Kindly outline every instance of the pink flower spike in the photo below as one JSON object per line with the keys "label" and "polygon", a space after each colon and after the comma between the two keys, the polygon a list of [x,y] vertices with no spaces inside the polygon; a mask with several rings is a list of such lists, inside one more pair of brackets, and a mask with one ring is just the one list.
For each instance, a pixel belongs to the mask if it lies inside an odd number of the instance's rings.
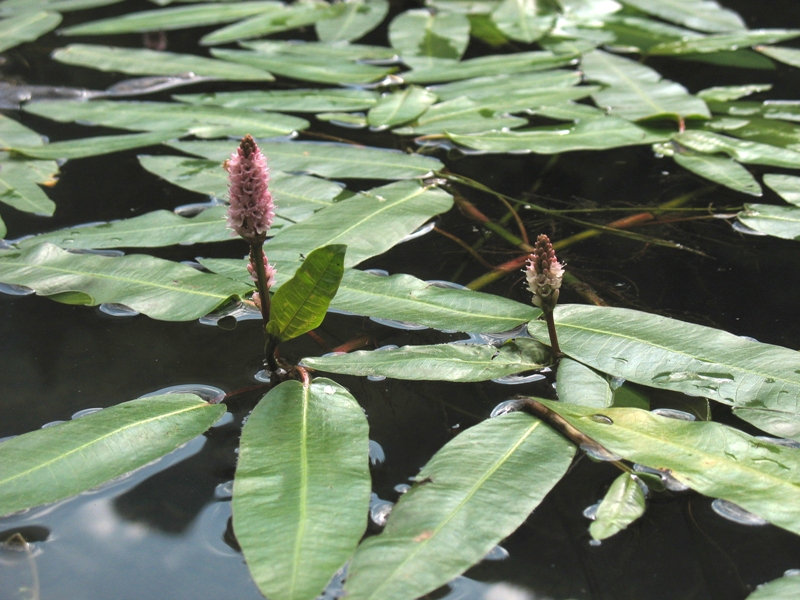
{"label": "pink flower spike", "polygon": [[[266,256],[263,256],[265,270],[267,277],[267,289],[271,288],[275,282],[275,278],[276,270],[274,266],[270,265]],[[248,273],[249,273],[252,280],[257,282],[257,275],[255,267],[253,264],[251,259],[247,266]]]}
{"label": "pink flower spike", "polygon": [[228,225],[239,235],[250,244],[263,242],[266,238],[266,233],[275,218],[275,207],[271,195],[268,190],[269,174],[266,158],[250,135],[246,135],[241,141],[238,149],[224,165],[229,175],[229,194]]}
{"label": "pink flower spike", "polygon": [[548,237],[543,234],[538,236],[534,249],[527,262],[526,275],[529,291],[533,293],[533,304],[550,313],[556,306],[563,277],[564,269],[562,264],[557,261],[551,242]]}

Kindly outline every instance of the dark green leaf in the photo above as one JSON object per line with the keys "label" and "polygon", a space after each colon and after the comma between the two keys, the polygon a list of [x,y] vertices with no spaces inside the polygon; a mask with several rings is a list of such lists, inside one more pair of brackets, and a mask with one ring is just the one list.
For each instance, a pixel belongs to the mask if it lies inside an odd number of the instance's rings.
{"label": "dark green leaf", "polygon": [[34,158],[51,159],[74,159],[102,155],[120,151],[156,145],[171,139],[176,139],[182,136],[184,132],[167,130],[136,134],[92,137],[51,143],[44,145],[39,144],[30,146],[14,146],[10,148],[13,152]]}
{"label": "dark green leaf", "polygon": [[381,23],[388,13],[390,3],[385,0],[356,0],[342,3],[342,9],[334,15],[316,22],[315,28],[318,37],[322,42],[333,43],[359,39],[371,31]]}
{"label": "dark green leaf", "polygon": [[555,55],[550,52],[519,52],[521,53],[485,56],[461,61],[443,60],[432,63],[430,67],[415,69],[402,75],[403,80],[410,83],[433,83],[460,80],[495,75],[499,73],[510,74],[545,70],[572,64],[576,61],[576,57],[569,55]]}
{"label": "dark green leaf", "polygon": [[596,512],[596,518],[590,526],[590,532],[594,540],[602,540],[612,536],[625,528],[644,514],[645,510],[645,498],[644,493],[635,475],[624,473],[615,479],[602,501]]}
{"label": "dark green leaf", "polygon": [[[794,67],[800,67],[800,49],[782,47],[760,46],[755,49],[761,53],[771,58]],[[773,42],[765,42],[769,44]]]}
{"label": "dark green leaf", "polygon": [[578,71],[554,70],[510,75],[504,74],[487,76],[429,87],[442,101],[450,100],[463,96],[476,100],[488,97],[496,97],[511,93],[525,93],[534,94],[543,90],[562,89],[577,85],[581,80],[581,75]]}
{"label": "dark green leaf", "polygon": [[58,26],[62,19],[60,14],[49,12],[37,12],[33,13],[25,13],[0,20],[0,53],[24,42],[33,41]]}
{"label": "dark green leaf", "polygon": [[400,14],[393,19],[389,27],[389,39],[392,47],[396,49],[406,63],[411,60],[416,68],[426,65],[425,58],[433,58],[457,60],[463,55],[469,41],[469,21],[465,15],[451,12],[434,12],[424,9],[411,9]]}

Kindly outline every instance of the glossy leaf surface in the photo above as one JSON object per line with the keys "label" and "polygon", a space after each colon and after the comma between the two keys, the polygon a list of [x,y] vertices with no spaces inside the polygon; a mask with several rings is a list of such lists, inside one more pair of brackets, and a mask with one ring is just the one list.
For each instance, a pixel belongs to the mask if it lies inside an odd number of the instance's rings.
{"label": "glossy leaf surface", "polygon": [[366,528],[371,483],[368,467],[368,428],[364,412],[347,390],[331,380],[317,378],[308,387],[297,381],[284,382],[269,392],[254,409],[243,428],[233,493],[233,527],[252,575],[263,594],[274,600],[312,600],[320,594],[332,576],[349,558]]}
{"label": "glossy leaf surface", "polygon": [[344,3],[341,10],[334,15],[316,22],[315,28],[318,37],[322,42],[333,43],[357,40],[371,31],[381,23],[389,11],[389,2],[385,0],[357,0]]}
{"label": "glossy leaf surface", "polygon": [[570,55],[556,55],[550,52],[533,51],[510,54],[485,56],[461,61],[444,60],[432,63],[428,67],[416,69],[402,74],[402,78],[408,83],[432,83],[452,81],[495,75],[499,73],[511,74],[545,70],[568,65],[575,62],[575,57]]}
{"label": "glossy leaf surface", "polygon": [[52,12],[35,12],[33,13],[23,14],[0,20],[0,52],[3,52],[22,43],[35,40],[58,26],[62,19],[60,14]]}
{"label": "glossy leaf surface", "polygon": [[0,516],[75,495],[142,466],[166,454],[204,432],[226,411],[224,405],[212,405],[191,394],[177,394],[152,397],[126,402],[80,418],[19,436],[0,444]]}
{"label": "glossy leaf surface", "polygon": [[691,38],[672,42],[662,43],[650,48],[647,54],[656,55],[677,55],[705,53],[714,53],[724,51],[731,51],[748,46],[754,46],[758,44],[770,44],[794,38],[800,36],[800,30],[760,29],[762,30],[747,30],[738,32]]}
{"label": "glossy leaf surface", "polygon": [[727,157],[699,154],[689,154],[675,153],[673,158],[679,165],[700,176],[740,192],[754,196],[762,196],[762,191],[760,185],[748,170],[737,162]]}
{"label": "glossy leaf surface", "polygon": [[763,204],[746,204],[743,210],[738,213],[737,218],[748,227],[769,235],[785,239],[794,240],[800,239],[800,207],[794,206],[778,206]]}
{"label": "glossy leaf surface", "polygon": [[276,9],[267,11],[210,33],[201,39],[200,43],[205,45],[220,44],[264,36],[308,26],[337,12],[338,7],[322,2],[309,1],[283,5],[279,5]]}
{"label": "glossy leaf surface", "polygon": [[435,102],[437,98],[435,94],[424,88],[412,85],[383,97],[376,105],[371,108],[368,114],[368,122],[371,127],[390,127],[410,121],[419,116]]}
{"label": "glossy leaf surface", "polygon": [[534,94],[542,90],[561,89],[577,85],[582,80],[579,72],[554,69],[545,71],[512,75],[504,74],[479,77],[451,83],[433,86],[428,88],[433,92],[443,101],[449,100],[462,96],[477,100],[487,97],[503,96],[507,94]]}
{"label": "glossy leaf surface", "polygon": [[540,0],[503,0],[492,13],[492,20],[500,31],[510,39],[529,44],[539,39],[552,28],[555,22],[555,14],[548,14],[548,5]]}
{"label": "glossy leaf surface", "polygon": [[451,12],[434,12],[424,9],[412,9],[404,12],[393,19],[389,27],[389,40],[393,48],[395,48],[404,60],[413,59],[414,65],[425,65],[424,58],[434,58],[458,60],[463,55],[469,41],[469,21],[465,15]]}
{"label": "glossy leaf surface", "polygon": [[257,110],[285,110],[290,106],[292,112],[312,112],[359,110],[372,108],[379,101],[379,94],[369,90],[332,88],[328,89],[265,90],[176,95],[174,99],[191,104],[222,106],[228,108],[241,108]]}
{"label": "glossy leaf surface", "polygon": [[467,98],[457,98],[433,105],[427,110],[411,125],[395,130],[396,133],[417,135],[442,133],[463,134],[515,128],[527,125],[527,119],[506,115]]}
{"label": "glossy leaf surface", "polygon": [[800,49],[783,47],[763,46],[759,46],[757,49],[760,53],[785,64],[795,67],[800,67]]}
{"label": "glossy leaf surface", "polygon": [[559,400],[567,403],[598,408],[603,408],[612,406],[614,402],[614,391],[611,387],[606,376],[579,362],[565,357],[559,363],[557,374],[556,388]]}
{"label": "glossy leaf surface", "polygon": [[711,0],[622,0],[623,4],[631,6],[644,12],[681,25],[701,31],[712,32],[718,32],[733,31],[745,29],[745,25],[740,16],[736,13],[720,6],[718,2]]}
{"label": "glossy leaf surface", "polygon": [[788,175],[766,174],[763,179],[765,184],[774,191],[787,202],[796,206],[800,206],[800,177]]}
{"label": "glossy leaf surface", "polygon": [[676,134],[673,139],[680,144],[695,151],[711,154],[718,153],[723,153],[740,162],[752,164],[758,164],[788,168],[800,168],[800,152],[755,142],[740,140],[712,132],[697,130],[691,130]]}
{"label": "glossy leaf surface", "polygon": [[614,481],[604,497],[596,513],[596,518],[590,526],[590,532],[594,540],[602,540],[612,536],[625,528],[644,514],[645,508],[645,498],[642,488],[634,476],[628,473],[623,473]]}

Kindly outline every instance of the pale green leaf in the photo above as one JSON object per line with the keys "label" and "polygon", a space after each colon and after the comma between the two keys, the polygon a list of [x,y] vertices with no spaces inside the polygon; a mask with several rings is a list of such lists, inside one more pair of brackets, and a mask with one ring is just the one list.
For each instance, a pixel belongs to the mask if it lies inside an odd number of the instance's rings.
{"label": "pale green leaf", "polygon": [[621,0],[622,3],[652,15],[696,30],[710,32],[720,32],[741,30],[746,28],[742,18],[736,13],[728,9],[722,8],[716,1],[710,0]]}
{"label": "pale green leaf", "polygon": [[19,255],[0,259],[0,282],[29,286],[42,296],[57,295],[67,292],[81,292],[83,303],[94,305],[104,303],[120,303],[158,320],[181,321],[197,319],[233,297],[240,296],[251,290],[250,286],[219,275],[202,273],[188,266],[147,256],[133,255],[116,258],[67,252],[51,244],[42,244],[22,251]]}
{"label": "pale green leaf", "polygon": [[539,39],[553,27],[555,20],[555,15],[549,12],[550,5],[540,0],[503,0],[492,13],[492,19],[502,33],[511,39],[529,44]]}
{"label": "pale green leaf", "polygon": [[427,110],[411,125],[395,130],[395,133],[407,135],[433,134],[442,133],[462,134],[475,133],[519,127],[527,125],[527,119],[500,114],[496,111],[466,97],[462,97],[433,105]]}
{"label": "pale green leaf", "polygon": [[[651,55],[678,55],[714,53],[724,51],[731,51],[760,44],[773,44],[800,36],[800,30],[766,29],[759,29],[697,37],[658,44],[648,49],[647,53]],[[769,52],[764,53],[771,56]]]}
{"label": "pale green leaf", "polygon": [[319,378],[307,386],[297,381],[287,381],[270,391],[258,404],[243,427],[232,500],[233,528],[253,578],[263,593],[272,600],[312,600],[320,594],[334,574],[349,559],[366,528],[371,484],[368,466],[368,426],[362,409],[345,388],[330,380]]}
{"label": "pale green leaf", "polygon": [[[775,60],[794,67],[800,67],[800,49],[793,48],[766,46],[760,46],[755,49],[761,53]],[[764,42],[767,43],[774,43],[772,42]]]}
{"label": "pale green leaf", "polygon": [[338,126],[353,129],[359,129],[367,127],[367,117],[362,113],[330,112],[323,113],[318,113],[316,116],[317,120],[331,123]]}
{"label": "pale green leaf", "polygon": [[157,396],[123,403],[77,419],[16,437],[0,444],[0,516],[78,494],[146,464],[170,452],[208,429],[225,411],[224,405],[212,405],[191,394]]}
{"label": "pale green leaf", "polygon": [[800,239],[800,206],[778,206],[763,204],[745,204],[744,209],[737,214],[737,219],[747,226],[757,231],[773,236],[785,239],[796,240]]}
{"label": "pale green leaf", "polygon": [[412,85],[404,89],[389,94],[381,98],[377,104],[371,108],[367,116],[369,125],[375,127],[390,127],[411,121],[421,114],[437,100],[437,96],[427,89]]}
{"label": "pale green leaf", "polygon": [[332,43],[359,39],[371,31],[381,23],[389,11],[389,2],[385,0],[353,0],[342,3],[342,10],[331,16],[316,22],[315,28],[318,38],[323,42]]}
{"label": "pale green leaf", "polygon": [[433,92],[443,101],[454,99],[463,95],[474,100],[479,100],[486,97],[496,97],[511,93],[526,93],[533,94],[541,90],[562,89],[574,86],[581,82],[581,75],[578,71],[555,70],[510,75],[504,74],[481,77],[434,86],[428,88]]}
{"label": "pale green leaf", "polygon": [[430,67],[416,69],[402,74],[403,80],[410,83],[431,83],[453,81],[495,75],[499,73],[508,74],[522,73],[546,70],[576,63],[576,57],[571,55],[556,55],[550,52],[542,51],[534,51],[499,55],[490,55],[461,61],[443,60],[432,63]]}
{"label": "pale green leaf", "polygon": [[800,152],[795,151],[750,141],[744,141],[708,131],[696,130],[688,130],[677,134],[672,138],[679,144],[696,152],[709,154],[724,153],[739,162],[751,164],[757,164],[788,168],[800,168]]}
{"label": "pale green leaf", "polygon": [[768,91],[773,88],[771,84],[745,84],[747,85],[729,86],[718,86],[704,89],[698,92],[697,96],[708,102],[712,101],[723,102],[732,101],[757,93]]}
{"label": "pale green leaf", "polygon": [[635,475],[624,473],[616,477],[597,510],[595,519],[590,526],[590,532],[594,540],[602,540],[612,536],[627,527],[645,513],[645,498],[644,493]]}
{"label": "pale green leaf", "polygon": [[[416,57],[458,60],[463,55],[469,41],[469,21],[465,15],[451,12],[434,12],[424,9],[411,9],[400,14],[393,19],[389,27],[389,39],[392,47],[396,49],[404,60]],[[425,61],[417,61],[413,64],[425,65]]]}
{"label": "pale green leaf", "polygon": [[7,116],[0,114],[0,148],[6,149],[15,146],[31,146],[42,145],[44,142],[40,134],[24,126],[17,121]]}
{"label": "pale green leaf", "polygon": [[58,26],[62,19],[60,14],[49,12],[38,12],[18,15],[0,20],[0,53],[22,43],[35,40]]}
{"label": "pale green leaf", "polygon": [[51,184],[55,182],[54,176],[58,171],[58,166],[54,161],[34,160],[20,160],[8,157],[7,153],[0,153],[0,201],[21,211],[48,216],[54,215],[55,204],[47,195],[38,184]]}
{"label": "pale green leaf", "polygon": [[677,164],[702,177],[729,188],[749,195],[758,196],[762,195],[761,187],[747,169],[737,162],[727,157],[698,154],[681,153],[677,152],[673,157]]}
{"label": "pale green leaf", "polygon": [[787,573],[783,577],[758,586],[755,591],[748,596],[746,600],[795,600],[800,594],[800,578],[794,573]]}
{"label": "pale green leaf", "polygon": [[308,112],[343,111],[368,109],[376,105],[380,97],[378,93],[369,90],[353,89],[330,89],[263,90],[179,95],[173,96],[177,100],[191,104],[220,106],[231,108],[284,111],[290,108],[292,112]]}
{"label": "pale green leaf", "polygon": [[567,403],[598,408],[609,407],[613,405],[614,393],[606,376],[583,364],[566,357],[559,362],[557,374],[556,389],[560,401]]}
{"label": "pale green leaf", "polygon": [[203,37],[199,42],[204,45],[220,44],[259,37],[311,25],[339,11],[337,6],[332,6],[324,2],[308,1],[285,5],[278,5],[277,9],[270,10],[215,31]]}
{"label": "pale green leaf", "polygon": [[443,585],[483,558],[495,545],[521,525],[530,513],[566,472],[574,452],[573,446],[541,422],[524,414],[511,414],[487,420],[458,435],[436,454],[415,478],[415,483],[394,508],[383,533],[368,539],[359,547],[350,566],[345,588],[349,600],[407,600],[423,596]]}
{"label": "pale green leaf", "polygon": [[285,41],[281,40],[262,40],[258,41],[241,42],[241,46],[261,53],[282,55],[287,54],[298,56],[316,56],[323,55],[332,59],[357,61],[362,60],[391,61],[397,57],[393,49],[382,46],[340,43],[313,42],[294,40]]}
{"label": "pale green leaf", "polygon": [[763,179],[764,183],[782,198],[791,204],[800,207],[800,177],[788,175],[766,174]]}
{"label": "pale green leaf", "polygon": [[56,12],[60,13],[91,8],[107,6],[121,2],[123,0],[4,0],[0,5],[0,15],[14,15],[24,13],[44,11]]}
{"label": "pale green leaf", "polygon": [[161,144],[163,142],[181,137],[184,132],[167,130],[135,134],[117,135],[92,137],[66,141],[54,142],[44,145],[40,144],[28,146],[13,146],[9,148],[14,152],[29,157],[45,159],[74,159],[109,154],[115,152]]}
{"label": "pale green leaf", "polygon": [[4,238],[7,234],[7,230],[6,226],[1,217],[0,218],[0,239]]}

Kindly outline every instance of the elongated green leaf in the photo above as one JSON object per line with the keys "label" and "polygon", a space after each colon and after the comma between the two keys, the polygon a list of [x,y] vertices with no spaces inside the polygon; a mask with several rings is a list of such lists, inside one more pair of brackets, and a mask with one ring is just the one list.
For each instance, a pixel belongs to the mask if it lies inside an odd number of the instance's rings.
{"label": "elongated green leaf", "polygon": [[15,120],[0,113],[0,147],[6,149],[15,146],[26,146],[43,145],[44,141],[40,135],[34,131],[24,126]]}
{"label": "elongated green leaf", "polygon": [[747,119],[735,118],[730,127],[727,123],[731,120],[725,116],[706,123],[705,127],[712,130],[722,130],[728,135],[743,139],[786,148],[800,152],[800,127],[783,121],[771,119],[747,117]]}
{"label": "elongated green leaf", "polygon": [[741,30],[747,28],[738,14],[728,9],[722,8],[716,1],[710,0],[622,0],[622,3],[633,7],[641,11],[684,26],[701,31],[712,32],[720,32]]}
{"label": "elongated green leaf", "polygon": [[785,576],[767,583],[758,586],[754,592],[747,597],[747,600],[793,600],[800,595],[800,578],[795,574],[786,574]]}
{"label": "elongated green leaf", "polygon": [[345,388],[330,380],[319,378],[306,387],[298,381],[287,381],[270,391],[254,409],[243,429],[233,492],[233,527],[251,573],[262,592],[272,600],[311,600],[320,594],[334,574],[350,557],[365,529],[371,486],[368,465],[368,427],[363,411]]}
{"label": "elongated green leaf", "polygon": [[0,53],[24,42],[32,41],[55,28],[61,22],[62,18],[60,14],[49,12],[38,12],[34,13],[23,14],[0,20]]}
{"label": "elongated green leaf", "polygon": [[361,315],[412,322],[443,330],[493,332],[508,331],[537,317],[541,312],[534,307],[497,296],[468,290],[446,288],[403,274],[381,277],[353,269],[346,269],[338,293],[331,304],[332,307]]}
{"label": "elongated green leaf", "polygon": [[52,243],[66,249],[81,248],[159,247],[180,244],[189,244],[231,240],[232,231],[226,227],[226,207],[220,206],[208,209],[191,218],[181,217],[170,211],[161,210],[148,213],[132,218],[89,227],[69,228],[25,239],[18,246],[22,248],[32,247],[44,242]]}
{"label": "elongated green leaf", "polygon": [[306,256],[314,249],[330,244],[348,244],[345,266],[353,266],[368,258],[385,252],[432,217],[450,209],[453,201],[451,196],[438,188],[425,186],[415,181],[394,183],[364,192],[318,212],[303,222],[284,230],[270,240],[265,249],[268,256],[288,260],[295,260],[302,255]]}
{"label": "elongated green leaf", "polygon": [[[465,15],[451,12],[431,12],[425,9],[411,9],[400,14],[393,19],[389,27],[389,39],[391,44],[406,62],[416,57],[423,58],[435,58],[457,60],[463,55],[469,41],[469,21]],[[414,60],[414,66],[426,64],[424,60]]]}
{"label": "elongated green leaf", "polygon": [[374,106],[370,110],[368,114],[368,123],[374,127],[389,127],[408,122],[416,118],[435,102],[437,98],[435,94],[424,88],[412,85],[403,90],[392,93],[384,97]]}
{"label": "elongated green leaf", "polygon": [[[714,53],[722,51],[732,51],[744,47],[762,44],[771,44],[790,39],[800,36],[800,30],[762,29],[760,30],[749,30],[692,38],[659,44],[650,48],[647,54],[656,55],[677,55]],[[769,52],[764,53],[770,56]]]}
{"label": "elongated green leaf", "polygon": [[644,514],[645,508],[645,497],[642,489],[635,476],[628,473],[624,473],[615,479],[602,501],[596,512],[596,518],[590,526],[590,532],[594,540],[602,540],[612,536],[625,528]]}
{"label": "elongated green leaf", "polygon": [[778,206],[763,204],[746,204],[743,211],[740,211],[737,215],[738,220],[752,229],[780,238],[793,240],[800,239],[800,206]]}
{"label": "elongated green leaf", "polygon": [[58,12],[60,13],[91,8],[107,6],[121,2],[123,0],[4,0],[0,5],[0,15],[28,13],[42,11]]}
{"label": "elongated green leaf", "polygon": [[492,547],[516,529],[564,474],[572,459],[574,447],[541,422],[524,414],[511,414],[484,421],[459,435],[438,452],[416,477],[415,483],[394,508],[383,533],[368,539],[359,547],[350,566],[345,589],[351,600],[379,599],[394,600],[418,598],[439,587],[483,558]]}
{"label": "elongated green leaf", "polygon": [[681,166],[700,176],[737,191],[755,196],[762,196],[761,187],[749,171],[736,161],[726,157],[697,154],[674,153],[673,159]]}
{"label": "elongated green leaf", "polygon": [[772,84],[748,84],[736,86],[717,86],[698,91],[697,96],[706,101],[726,102],[735,100],[757,93],[768,91],[772,88]]}
{"label": "elongated green leaf", "polygon": [[[800,354],[789,349],[752,341],[718,330],[632,310],[573,305],[562,305],[555,310],[555,322],[562,351],[574,359],[601,371],[640,384],[682,392],[692,396],[701,396],[732,405],[737,415],[770,433],[785,437],[800,438]],[[549,339],[544,322],[533,321],[528,325],[532,335],[544,343]]]}
{"label": "elongated green leaf", "polygon": [[174,98],[182,102],[193,104],[222,106],[228,108],[239,108],[261,110],[285,110],[290,107],[291,112],[315,112],[361,110],[373,107],[379,101],[379,95],[371,90],[349,89],[298,89],[296,90],[261,90],[182,95],[175,95]]}
{"label": "elongated green leaf", "polygon": [[280,2],[269,1],[240,2],[218,3],[203,5],[143,11],[69,27],[63,30],[64,35],[102,35],[179,29],[227,23],[281,7]]}
{"label": "elongated green leaf", "polygon": [[499,114],[495,111],[467,98],[463,97],[433,105],[410,126],[397,129],[395,133],[412,135],[444,133],[462,134],[475,133],[519,127],[527,125],[527,119]]}
{"label": "elongated green leaf", "polygon": [[[406,179],[425,177],[442,168],[442,163],[435,158],[412,154],[407,154],[394,150],[345,144],[312,142],[265,142],[259,146],[269,158],[271,166],[279,170],[290,172],[309,172],[320,176],[333,178]],[[229,142],[180,142],[169,145],[185,152],[221,162],[230,157],[231,149]]]}
{"label": "elongated green leaf", "polygon": [[800,207],[800,177],[788,175],[766,174],[763,179],[765,184],[774,191],[786,201],[793,205]]}
{"label": "elongated green leaf", "polygon": [[725,52],[679,55],[674,58],[680,60],[705,63],[710,65],[770,71],[775,69],[775,63],[767,57],[749,49],[743,49],[731,52]]}
{"label": "elongated green leaf", "polygon": [[512,75],[504,74],[481,77],[434,86],[428,88],[433,92],[443,101],[454,99],[463,95],[474,100],[479,100],[486,97],[496,97],[511,93],[528,94],[534,94],[542,90],[561,89],[577,85],[581,80],[581,74],[575,71],[553,70]]}
{"label": "elongated green leaf", "polygon": [[[766,46],[758,46],[755,50],[773,59],[788,65],[796,67],[800,67],[800,49],[793,48]],[[775,43],[767,41],[763,43]]]}
{"label": "elongated green leaf", "polygon": [[11,146],[11,150],[16,153],[31,157],[45,159],[74,159],[109,154],[114,152],[156,145],[171,139],[175,139],[182,136],[184,132],[167,130],[137,134],[92,137],[73,140],[28,146]]}
{"label": "elongated green leaf", "polygon": [[576,404],[598,408],[612,407],[614,393],[606,377],[593,369],[579,362],[565,357],[559,363],[556,389],[560,400],[566,403]]}
{"label": "elongated green leaf", "polygon": [[[433,117],[426,113],[420,118],[420,122],[443,120],[460,122],[465,121],[467,115],[477,108],[479,112],[479,117],[473,117],[472,121],[479,123],[488,118],[492,111],[499,113],[516,113],[537,114],[540,110],[569,106],[573,101],[587,97],[599,90],[600,86],[576,86],[574,87],[542,88],[532,91],[522,89],[503,93],[481,95],[477,100],[468,97],[459,97],[432,107]],[[586,105],[579,105],[586,109],[597,111],[597,116],[604,116],[603,112]],[[477,129],[477,127],[467,127],[462,124],[462,128]],[[448,127],[446,131],[458,132]],[[581,114],[578,118],[585,118],[586,114]]]}
{"label": "elongated green leaf", "polygon": [[493,55],[475,58],[462,61],[444,60],[434,62],[428,67],[416,69],[402,74],[402,78],[408,83],[431,83],[453,81],[495,75],[499,73],[510,74],[545,70],[568,65],[576,62],[576,57],[572,55],[556,55],[550,52],[538,52],[534,51],[500,55]]}
{"label": "elongated green leaf", "polygon": [[79,121],[130,130],[149,131],[181,130],[204,138],[251,135],[264,137],[286,135],[309,126],[308,121],[283,114],[208,106],[196,106],[176,103],[97,101],[88,102],[74,101],[49,101],[25,104],[24,111],[62,122]]}
{"label": "elongated green leaf", "polygon": [[61,424],[22,435],[0,444],[0,515],[51,502],[77,494],[144,465],[185,443],[209,428],[225,411],[224,405],[212,405],[191,394],[178,394],[153,397],[131,401]]}
{"label": "elongated green leaf", "polygon": [[1,217],[0,220],[0,239],[4,238],[5,237],[7,233],[7,229],[5,224],[2,219]]}
{"label": "elongated green leaf", "polygon": [[357,0],[343,3],[342,9],[332,16],[316,22],[315,27],[318,38],[323,42],[332,43],[357,40],[371,31],[381,23],[388,13],[389,7],[389,2],[385,0]]}
{"label": "elongated green leaf", "polygon": [[379,81],[391,72],[395,71],[396,67],[382,67],[343,60],[332,60],[323,55],[298,56],[287,54],[270,54],[250,51],[217,49],[212,50],[213,56],[226,60],[266,70],[281,76],[307,81],[337,85],[365,84]]}
{"label": "elongated green leaf", "polygon": [[185,265],[147,256],[134,255],[117,258],[69,253],[51,244],[42,244],[25,250],[19,255],[0,259],[0,282],[29,286],[39,294],[47,296],[73,292],[81,292],[81,303],[93,305],[104,303],[121,303],[155,319],[174,321],[192,320],[201,317],[232,297],[241,296],[253,288],[223,276],[203,273]]}
{"label": "elongated green leaf", "polygon": [[520,338],[515,341],[510,341],[499,348],[489,345],[443,344],[424,346],[405,346],[401,348],[370,351],[359,351],[341,355],[316,358],[308,357],[303,359],[302,365],[318,370],[335,373],[364,376],[381,376],[399,379],[416,380],[435,380],[465,382],[484,381],[526,371],[541,369],[551,363],[551,355],[548,348],[531,340]]}
{"label": "elongated green leaf", "polygon": [[743,141],[716,133],[699,130],[688,130],[675,135],[673,139],[683,146],[695,151],[710,154],[723,153],[740,162],[752,164],[758,164],[789,168],[800,168],[800,152],[795,151],[750,141]]}
{"label": "elongated green leaf", "polygon": [[307,26],[338,12],[338,7],[332,6],[324,2],[307,1],[288,5],[278,6],[275,10],[270,10],[215,31],[203,37],[200,42],[205,45],[221,44],[239,40],[244,40]]}
{"label": "elongated green leaf", "polygon": [[322,322],[332,299],[336,294],[344,272],[345,245],[330,245],[316,249],[310,253],[291,279],[282,285],[274,295],[267,332],[282,341],[293,339],[319,326]]}
{"label": "elongated green leaf", "polygon": [[597,409],[547,401],[542,401],[546,406],[563,417],[571,424],[613,453],[626,459],[652,468],[669,469],[674,478],[705,495],[730,501],[776,525],[800,534],[800,505],[797,501],[800,490],[800,450],[760,440],[730,427],[716,423],[699,421],[691,422],[662,417],[640,409],[620,408],[602,409],[605,419],[597,417]]}
{"label": "elongated green leaf", "polygon": [[39,160],[18,160],[10,157],[5,153],[0,153],[0,201],[21,211],[42,215],[51,216],[55,210],[55,204],[37,184],[51,184],[55,181],[53,177],[59,171],[56,162]]}
{"label": "elongated green leaf", "polygon": [[676,83],[662,78],[658,72],[634,61],[598,50],[585,54],[582,60],[581,65],[587,79],[605,84],[607,88],[592,95],[598,106],[607,110],[613,115],[635,120],[660,117],[683,118],[710,118],[710,113],[704,101],[692,95],[682,86]]}
{"label": "elongated green leaf", "polygon": [[186,54],[177,54],[168,52],[85,44],[73,44],[54,52],[52,58],[60,62],[97,69],[102,71],[119,72],[136,75],[153,75],[174,76],[189,72],[199,77],[238,81],[271,81],[275,78],[265,71],[246,66],[208,58]]}
{"label": "elongated green leaf", "polygon": [[360,60],[391,61],[397,57],[393,49],[382,46],[355,44],[298,41],[261,40],[255,41],[243,42],[239,45],[260,53],[284,55],[288,54],[298,56],[318,56],[323,55],[332,59],[360,61]]}
{"label": "elongated green leaf", "polygon": [[581,120],[573,126],[553,126],[509,132],[498,131],[469,135],[447,134],[453,141],[466,147],[489,152],[509,152],[528,151],[543,154],[551,154],[579,150],[599,150],[624,146],[648,144],[668,138],[669,134],[639,127],[626,119],[606,117]]}
{"label": "elongated green leaf", "polygon": [[492,18],[498,29],[510,39],[526,43],[531,43],[539,39],[553,27],[555,20],[555,15],[547,11],[548,5],[540,0],[503,0],[492,13]]}

